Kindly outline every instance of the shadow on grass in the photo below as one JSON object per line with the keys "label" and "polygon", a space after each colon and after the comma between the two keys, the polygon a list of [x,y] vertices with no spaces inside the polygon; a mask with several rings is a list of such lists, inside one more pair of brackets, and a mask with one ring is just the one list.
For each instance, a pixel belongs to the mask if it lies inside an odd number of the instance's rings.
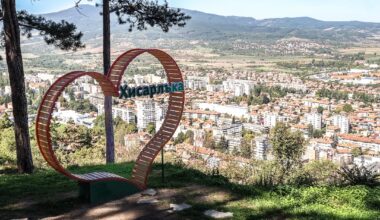
{"label": "shadow on grass", "polygon": [[62,199],[56,198],[51,198],[51,200],[42,201],[37,203],[30,204],[24,207],[16,207],[8,209],[1,209],[0,219],[21,219],[25,218],[30,219],[38,219],[46,217],[54,216],[63,214],[68,212],[74,209],[80,208],[83,204],[77,197],[73,197],[71,198]]}
{"label": "shadow on grass", "polygon": [[0,175],[7,175],[14,174],[18,174],[18,172],[17,168],[14,168],[8,167],[6,168],[0,169]]}
{"label": "shadow on grass", "polygon": [[[295,213],[297,204],[306,205],[315,202],[313,196],[290,206],[283,205],[279,206],[264,207],[259,209],[240,207],[230,207],[229,203],[246,198],[252,199],[265,197],[272,194],[279,199],[289,196],[299,199],[300,195],[294,194],[293,189],[299,193],[304,189],[284,186],[271,188],[256,186],[248,186],[231,183],[226,177],[208,175],[196,170],[170,164],[165,164],[165,183],[161,179],[161,164],[154,164],[152,170],[149,181],[149,187],[158,188],[181,188],[195,185],[215,187],[231,192],[233,197],[224,201],[204,203],[195,201],[189,201],[194,207],[179,214],[185,218],[192,219],[208,219],[203,214],[204,210],[213,209],[221,211],[232,211],[237,219],[285,219],[289,218],[302,219],[344,219],[333,213],[329,214],[313,210],[299,211]],[[10,172],[6,174],[0,172],[0,219],[21,218],[29,218],[33,219],[64,214],[85,207],[76,213],[74,218],[82,218],[86,216],[88,210],[91,206],[80,201],[77,197],[77,183],[49,169],[50,170],[38,170],[32,175],[19,174]],[[69,167],[69,170],[75,173],[84,173],[98,171],[104,171],[114,173],[127,178],[132,174],[133,162],[117,164],[85,166],[81,167],[75,166]],[[365,206],[362,210],[380,214],[380,187],[372,189],[364,188],[369,191],[364,199]],[[115,204],[111,212],[106,212],[103,217],[111,214],[126,213],[125,204]],[[165,209],[153,208],[149,210],[166,220],[172,218]],[[148,212],[144,219],[158,219]],[[203,196],[195,193],[194,198]],[[141,208],[132,205],[137,211]],[[328,187],[327,196],[331,195]],[[189,197],[184,196],[185,202]]]}
{"label": "shadow on grass", "polygon": [[[206,186],[210,186],[221,187],[228,190],[233,192],[242,196],[260,196],[264,192],[272,189],[258,186],[250,187],[230,182],[227,178],[219,175],[217,176],[208,175],[200,171],[193,169],[185,168],[180,166],[169,164],[165,164],[165,182],[162,182],[161,179],[160,172],[156,173],[156,175],[151,175],[149,181],[149,186],[157,188],[168,187],[176,188],[188,186],[190,184],[197,184]],[[161,169],[159,164],[155,164],[153,167],[153,171],[158,171]]]}

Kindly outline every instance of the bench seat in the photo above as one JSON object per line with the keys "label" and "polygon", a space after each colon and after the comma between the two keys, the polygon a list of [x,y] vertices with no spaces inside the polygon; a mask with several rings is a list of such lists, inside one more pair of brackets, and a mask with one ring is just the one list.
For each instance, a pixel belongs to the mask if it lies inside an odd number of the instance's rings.
{"label": "bench seat", "polygon": [[80,174],[72,174],[76,177],[81,180],[86,181],[94,181],[106,179],[112,178],[121,179],[125,179],[125,180],[127,179],[123,177],[112,173],[106,172],[90,172],[92,173]]}

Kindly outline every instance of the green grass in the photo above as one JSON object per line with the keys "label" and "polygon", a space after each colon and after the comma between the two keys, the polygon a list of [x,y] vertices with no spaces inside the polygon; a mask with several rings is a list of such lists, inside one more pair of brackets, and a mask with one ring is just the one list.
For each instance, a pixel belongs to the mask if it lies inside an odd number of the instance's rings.
{"label": "green grass", "polygon": [[[205,201],[201,200],[192,192],[185,192],[186,201],[194,206],[190,209],[179,213],[182,217],[192,219],[206,219],[202,213],[206,210],[211,208],[223,211],[230,211],[234,213],[234,219],[346,219],[380,219],[380,187],[371,188],[364,186],[349,186],[345,187],[317,186],[301,187],[283,186],[272,188],[266,188],[255,186],[244,186],[235,184],[222,177],[213,177],[197,171],[167,164],[165,171],[165,183],[161,181],[160,165],[155,165],[149,182],[151,187],[158,188],[179,188],[196,185],[215,188],[229,192],[232,196],[224,200],[211,200]],[[70,180],[52,170],[37,170],[33,175],[13,174],[15,173],[0,174],[0,219],[18,218],[26,215],[38,218],[62,214],[85,205],[75,197],[77,187],[76,182]],[[70,170],[77,173],[82,173],[98,170],[111,172],[128,177],[132,169],[133,163],[125,163],[121,164],[88,166],[82,167],[71,167]]]}

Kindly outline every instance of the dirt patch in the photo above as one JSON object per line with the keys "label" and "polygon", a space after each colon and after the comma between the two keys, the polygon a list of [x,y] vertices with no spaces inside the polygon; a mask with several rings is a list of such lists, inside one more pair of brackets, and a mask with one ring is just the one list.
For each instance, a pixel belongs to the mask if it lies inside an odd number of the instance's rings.
{"label": "dirt patch", "polygon": [[[23,198],[23,200],[16,203],[12,203],[2,208],[12,210],[33,209],[33,206],[40,204],[38,203],[46,203],[51,202],[53,198],[52,198],[48,196],[36,200],[32,197],[27,197]],[[66,193],[61,193],[56,196],[60,200],[64,200],[77,197],[77,192],[68,192]]]}
{"label": "dirt patch", "polygon": [[[231,193],[225,190],[214,187],[208,187],[195,185],[179,188],[166,188],[157,190],[157,195],[152,197],[146,196],[144,197],[139,194],[135,194],[131,196],[118,200],[95,206],[85,206],[69,212],[65,214],[53,217],[49,217],[44,219],[123,219],[184,219],[175,213],[171,212],[170,203],[196,202],[205,203],[213,203],[218,202],[218,203],[230,201],[234,198]],[[137,204],[137,201],[142,198],[153,198],[159,200],[159,202],[154,204]]]}

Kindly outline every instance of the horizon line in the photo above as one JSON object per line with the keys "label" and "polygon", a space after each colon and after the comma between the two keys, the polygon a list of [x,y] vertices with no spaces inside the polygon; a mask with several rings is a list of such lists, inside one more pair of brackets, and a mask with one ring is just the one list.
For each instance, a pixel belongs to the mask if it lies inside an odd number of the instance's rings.
{"label": "horizon line", "polygon": [[[230,15],[223,15],[215,13],[207,12],[199,10],[189,9],[183,8],[179,8],[177,9],[192,11],[206,14],[224,17],[232,17],[249,18],[251,19],[260,21],[264,20],[283,19],[289,18],[290,19],[303,18],[307,18],[323,22],[356,22],[367,23],[380,24],[380,20],[379,22],[372,21],[354,20],[327,20],[319,19],[314,17],[308,16],[288,17],[289,16],[281,17],[276,17],[260,18],[256,18],[252,16],[248,16]],[[41,13],[37,15],[44,15],[58,13],[75,8],[75,6],[74,6],[56,11],[45,13]],[[95,8],[97,8],[98,7],[92,4],[84,3],[83,4],[79,4],[79,6],[91,6]],[[173,7],[171,8],[175,8],[177,7]]]}

